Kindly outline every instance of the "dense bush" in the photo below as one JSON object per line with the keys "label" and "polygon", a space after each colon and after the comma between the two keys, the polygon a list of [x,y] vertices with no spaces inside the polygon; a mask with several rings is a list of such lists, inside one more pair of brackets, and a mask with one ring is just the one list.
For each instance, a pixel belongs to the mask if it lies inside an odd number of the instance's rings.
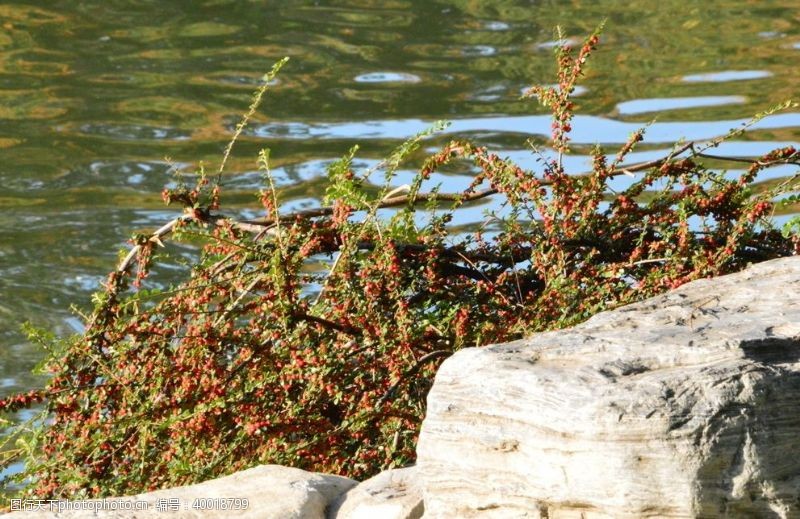
{"label": "dense bush", "polygon": [[[43,399],[48,418],[32,430],[10,431],[24,452],[26,492],[40,497],[124,494],[207,479],[261,463],[275,463],[363,478],[385,467],[411,464],[426,395],[439,362],[459,348],[515,339],[537,331],[569,326],[607,308],[638,300],[695,279],[737,271],[750,262],[796,253],[798,240],[774,230],[769,221],[775,197],[794,188],[794,179],[766,191],[753,188],[759,172],[772,166],[799,162],[798,151],[783,148],[753,161],[738,179],[699,163],[723,138],[705,144],[683,143],[658,161],[621,166],[645,132],[636,132],[611,160],[597,147],[590,174],[568,175],[560,156],[567,151],[573,105],[570,96],[598,39],[593,34],[578,51],[558,49],[558,85],[530,90],[553,112],[553,160],[542,158],[542,171],[526,171],[484,148],[464,141],[453,141],[427,159],[411,185],[392,189],[393,174],[427,135],[419,135],[402,145],[373,171],[353,171],[354,148],[331,168],[323,207],[283,215],[270,172],[268,149],[257,158],[266,182],[260,196],[264,217],[242,222],[219,212],[219,180],[199,173],[195,186],[164,190],[165,201],[184,205],[185,213],[154,233],[135,236],[132,249],[98,294],[84,336],[52,344],[46,368],[53,375],[45,389],[5,399],[0,407],[11,411]],[[154,253],[167,237],[203,242],[202,256],[185,280],[168,290],[144,290]],[[453,233],[452,218],[459,208],[493,196],[505,209],[479,226]],[[461,193],[444,193],[426,188],[431,174],[444,166],[476,169],[473,184]],[[613,192],[608,181],[619,175],[637,176],[624,191]],[[380,170],[385,174],[381,187],[368,180]],[[258,92],[249,117],[267,87]]]}

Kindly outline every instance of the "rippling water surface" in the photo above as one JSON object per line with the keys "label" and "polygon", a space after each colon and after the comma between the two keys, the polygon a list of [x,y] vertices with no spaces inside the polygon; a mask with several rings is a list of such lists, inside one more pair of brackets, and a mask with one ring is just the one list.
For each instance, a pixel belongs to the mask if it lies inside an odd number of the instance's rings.
{"label": "rippling water surface", "polygon": [[[611,153],[634,129],[655,120],[634,159],[656,158],[677,138],[709,140],[761,111],[792,97],[799,97],[800,21],[795,1],[628,2],[427,0],[273,1],[215,0],[199,1],[43,0],[0,4],[0,367],[0,396],[38,384],[29,371],[43,354],[24,340],[19,327],[26,319],[66,334],[81,327],[69,305],[87,308],[88,297],[115,262],[117,253],[132,232],[157,226],[174,214],[160,202],[159,190],[171,180],[171,166],[191,170],[201,161],[214,168],[261,75],[283,56],[291,56],[258,116],[240,141],[225,178],[229,207],[243,213],[254,199],[246,191],[259,185],[254,159],[259,147],[270,147],[284,198],[292,208],[317,205],[326,165],[357,141],[362,145],[358,164],[368,167],[399,142],[440,118],[453,121],[445,134],[430,141],[432,147],[455,135],[468,136],[533,169],[537,167],[524,142],[546,143],[550,122],[544,111],[519,95],[528,85],[553,83],[554,27],[559,24],[577,41],[606,17],[607,27],[577,97],[579,117],[574,120],[576,151],[566,162],[571,171],[584,171],[589,146],[601,142]],[[790,110],[762,121],[756,130],[721,149],[727,154],[757,156],[776,146],[799,144],[800,113]],[[453,188],[468,183],[468,173],[450,172],[435,179]],[[785,168],[772,172],[773,177],[793,173]],[[411,177],[411,163],[397,183]],[[461,218],[478,217],[480,207]]]}

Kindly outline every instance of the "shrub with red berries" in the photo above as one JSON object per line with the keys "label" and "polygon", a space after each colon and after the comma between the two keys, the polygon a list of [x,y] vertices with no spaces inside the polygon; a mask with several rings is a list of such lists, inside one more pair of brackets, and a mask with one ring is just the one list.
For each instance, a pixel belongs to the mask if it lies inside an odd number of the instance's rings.
{"label": "shrub with red berries", "polygon": [[[412,463],[427,392],[439,364],[455,350],[520,338],[530,333],[573,325],[602,310],[645,298],[692,280],[737,271],[749,263],[797,253],[798,239],[774,230],[769,220],[776,196],[796,188],[795,178],[770,189],[756,189],[757,174],[770,167],[800,162],[797,150],[785,148],[756,159],[741,177],[732,179],[701,164],[709,149],[723,141],[681,144],[663,158],[640,164],[626,164],[626,157],[645,136],[640,130],[610,160],[598,147],[589,174],[567,173],[560,159],[545,162],[541,171],[528,171],[482,147],[465,141],[452,141],[425,161],[413,183],[401,189],[392,187],[393,172],[416,150],[427,133],[411,138],[381,164],[385,181],[378,186],[353,166],[354,148],[328,170],[330,181],[323,207],[281,214],[280,192],[273,186],[266,149],[258,158],[266,184],[259,196],[264,217],[243,222],[220,211],[220,185],[200,174],[196,186],[164,190],[164,201],[183,205],[184,214],[153,232],[134,237],[131,249],[98,295],[84,335],[52,346],[47,368],[52,374],[46,388],[0,401],[0,410],[10,412],[42,401],[47,418],[32,430],[6,430],[24,444],[23,494],[44,498],[122,495],[205,480],[266,462],[364,478],[384,468]],[[573,108],[570,95],[599,39],[593,34],[576,54],[565,48],[558,51],[558,86],[533,90],[554,114],[554,148],[566,154]],[[182,281],[167,290],[148,290],[148,275],[168,239],[203,240],[202,256]],[[454,233],[452,220],[459,209],[489,198],[505,209],[490,222]],[[477,170],[473,183],[462,192],[445,193],[427,186],[432,173],[446,166]],[[622,174],[636,176],[624,190],[612,191],[608,181]]]}

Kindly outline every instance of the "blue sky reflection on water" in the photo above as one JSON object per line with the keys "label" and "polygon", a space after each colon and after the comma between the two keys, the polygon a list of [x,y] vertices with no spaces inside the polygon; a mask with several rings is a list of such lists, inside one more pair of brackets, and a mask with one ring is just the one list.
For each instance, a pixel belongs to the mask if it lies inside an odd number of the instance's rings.
{"label": "blue sky reflection on water", "polygon": [[773,75],[769,71],[757,70],[742,70],[736,71],[735,70],[700,74],[693,74],[684,76],[682,80],[686,82],[718,82],[737,81],[768,78]]}
{"label": "blue sky reflection on water", "polygon": [[617,112],[622,116],[659,112],[667,110],[672,110],[725,105],[728,104],[742,104],[746,102],[746,98],[742,96],[700,96],[696,97],[683,97],[640,99],[625,102],[617,104]]}
{"label": "blue sky reflection on water", "polygon": [[[651,144],[673,143],[681,139],[697,141],[719,137],[747,123],[751,119],[679,122],[655,122],[651,124],[622,121],[598,116],[578,115],[573,118],[573,130],[570,135],[571,143],[582,145],[607,144],[623,144],[631,133],[646,126],[646,143]],[[246,134],[265,139],[332,139],[357,141],[373,139],[388,140],[402,140],[428,129],[435,122],[418,119],[374,120],[351,122],[307,124],[296,122],[276,122],[258,125],[246,130]],[[531,115],[456,119],[441,133],[456,135],[497,133],[549,137],[551,121],[548,115]],[[766,117],[752,126],[750,130],[800,128],[800,113],[781,113]]]}

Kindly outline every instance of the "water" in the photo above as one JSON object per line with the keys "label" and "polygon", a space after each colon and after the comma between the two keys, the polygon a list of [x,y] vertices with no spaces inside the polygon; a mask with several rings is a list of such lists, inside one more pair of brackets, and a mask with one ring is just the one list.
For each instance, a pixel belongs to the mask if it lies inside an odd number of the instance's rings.
{"label": "water", "polygon": [[[554,26],[561,24],[570,41],[577,41],[607,17],[607,27],[576,99],[580,106],[573,137],[578,149],[565,162],[572,172],[585,170],[587,149],[597,142],[614,149],[635,129],[656,118],[634,160],[648,160],[664,154],[676,138],[712,139],[771,106],[799,95],[796,64],[800,56],[800,29],[791,17],[797,3],[776,1],[638,2],[409,0],[289,1],[93,1],[39,0],[0,5],[0,287],[0,397],[41,383],[29,370],[43,354],[23,338],[19,324],[28,320],[66,335],[81,327],[69,307],[87,308],[89,295],[116,261],[117,253],[133,231],[157,227],[175,213],[161,204],[159,193],[174,167],[190,170],[201,160],[213,170],[260,77],[283,55],[292,57],[236,149],[226,176],[228,206],[239,213],[256,204],[248,191],[260,185],[254,159],[259,148],[269,146],[286,205],[297,208],[318,205],[325,166],[358,141],[362,146],[357,165],[368,167],[399,142],[441,118],[454,121],[445,134],[425,144],[430,149],[456,135],[467,136],[530,168],[539,167],[524,142],[546,143],[550,121],[544,111],[519,95],[528,85],[553,83]],[[795,109],[762,121],[756,130],[718,152],[752,156],[800,140],[800,112]],[[451,190],[470,182],[467,173],[450,172],[434,178]],[[480,218],[481,206],[465,212],[464,220]],[[412,166],[400,172],[398,185],[411,179]],[[770,174],[774,177],[793,173],[785,167]]]}

